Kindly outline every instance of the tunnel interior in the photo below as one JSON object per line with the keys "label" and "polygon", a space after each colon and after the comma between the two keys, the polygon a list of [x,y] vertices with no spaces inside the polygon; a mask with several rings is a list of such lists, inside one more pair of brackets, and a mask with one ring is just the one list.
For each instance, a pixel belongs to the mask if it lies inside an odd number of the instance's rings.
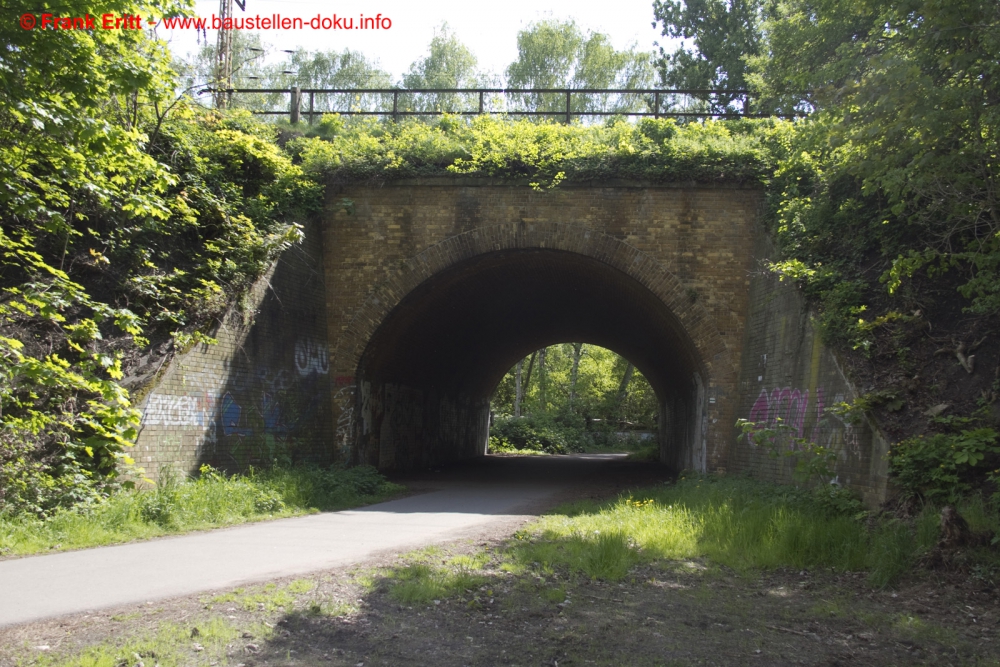
{"label": "tunnel interior", "polygon": [[387,470],[417,469],[485,454],[489,425],[490,396],[504,375],[520,358],[545,346],[568,341],[590,343],[613,350],[630,361],[645,376],[656,393],[659,406],[658,431],[661,460],[678,469],[704,467],[701,427],[704,373],[697,350],[675,314],[653,292],[636,279],[602,261],[573,252],[542,249],[520,249],[480,255],[440,271],[407,294],[378,327],[362,355],[357,370],[356,460]]}

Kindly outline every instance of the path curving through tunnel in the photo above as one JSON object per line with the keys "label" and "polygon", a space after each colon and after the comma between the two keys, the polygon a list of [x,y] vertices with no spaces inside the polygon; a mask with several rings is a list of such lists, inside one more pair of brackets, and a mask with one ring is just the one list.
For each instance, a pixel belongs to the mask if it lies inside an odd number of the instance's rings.
{"label": "path curving through tunnel", "polygon": [[520,359],[532,351],[566,340],[608,347],[633,363],[647,377],[658,398],[661,460],[675,468],[704,468],[702,428],[704,369],[696,346],[680,320],[664,301],[637,277],[596,258],[565,250],[526,248],[492,252],[460,261],[424,280],[406,295],[379,324],[362,355],[357,369],[357,459],[385,470],[417,469],[483,455],[488,435],[490,396],[503,376]]}

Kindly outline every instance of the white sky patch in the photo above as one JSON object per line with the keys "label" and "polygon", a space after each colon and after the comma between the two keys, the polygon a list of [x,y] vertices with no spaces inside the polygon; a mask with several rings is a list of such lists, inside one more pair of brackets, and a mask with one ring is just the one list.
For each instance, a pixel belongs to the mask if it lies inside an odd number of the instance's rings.
{"label": "white sky patch", "polygon": [[[480,70],[501,74],[517,55],[516,34],[533,22],[546,19],[573,20],[585,31],[590,30],[608,34],[616,48],[623,49],[634,43],[644,50],[654,51],[654,42],[668,43],[652,25],[653,13],[651,0],[628,0],[616,3],[589,3],[578,0],[507,0],[499,3],[471,2],[467,0],[438,0],[432,3],[421,3],[410,0],[348,0],[340,1],[294,0],[247,0],[245,13],[234,5],[234,17],[269,16],[275,14],[307,21],[317,15],[351,17],[383,15],[393,20],[389,30],[260,30],[263,40],[275,50],[278,63],[285,55],[280,51],[302,47],[309,50],[358,50],[373,58],[397,80],[408,70],[412,62],[426,55],[434,30],[446,22],[449,28],[477,56]],[[174,55],[194,54],[199,47],[195,30],[164,30],[161,26],[157,34],[168,41]],[[219,10],[218,0],[196,0],[196,13],[208,19]],[[207,38],[213,45],[217,38],[215,30],[208,30]]]}

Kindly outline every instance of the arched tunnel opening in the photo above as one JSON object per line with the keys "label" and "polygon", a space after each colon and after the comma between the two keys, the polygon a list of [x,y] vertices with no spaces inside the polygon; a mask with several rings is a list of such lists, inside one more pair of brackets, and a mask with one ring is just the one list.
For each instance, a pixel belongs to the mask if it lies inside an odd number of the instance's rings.
{"label": "arched tunnel opening", "polygon": [[355,426],[356,460],[386,470],[418,469],[485,455],[489,433],[491,395],[510,368],[531,352],[564,341],[578,341],[610,349],[628,360],[646,377],[658,401],[657,435],[661,461],[676,469],[703,469],[705,458],[702,429],[704,373],[695,345],[672,310],[640,280],[598,259],[564,250],[520,249],[494,252],[457,263],[427,279],[405,296],[377,327],[358,363]]}

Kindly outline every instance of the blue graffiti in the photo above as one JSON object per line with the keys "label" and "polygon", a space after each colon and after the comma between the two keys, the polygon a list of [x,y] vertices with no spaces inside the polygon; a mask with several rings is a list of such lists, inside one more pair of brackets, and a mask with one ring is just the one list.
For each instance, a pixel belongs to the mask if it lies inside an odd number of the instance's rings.
{"label": "blue graffiti", "polygon": [[223,397],[221,415],[224,435],[228,436],[233,435],[243,436],[252,434],[252,429],[240,426],[242,415],[242,407],[237,403],[230,393],[227,392]]}
{"label": "blue graffiti", "polygon": [[288,430],[286,426],[281,423],[281,414],[279,402],[267,393],[262,393],[261,404],[262,409],[261,413],[264,422],[265,432],[277,435],[284,435]]}

